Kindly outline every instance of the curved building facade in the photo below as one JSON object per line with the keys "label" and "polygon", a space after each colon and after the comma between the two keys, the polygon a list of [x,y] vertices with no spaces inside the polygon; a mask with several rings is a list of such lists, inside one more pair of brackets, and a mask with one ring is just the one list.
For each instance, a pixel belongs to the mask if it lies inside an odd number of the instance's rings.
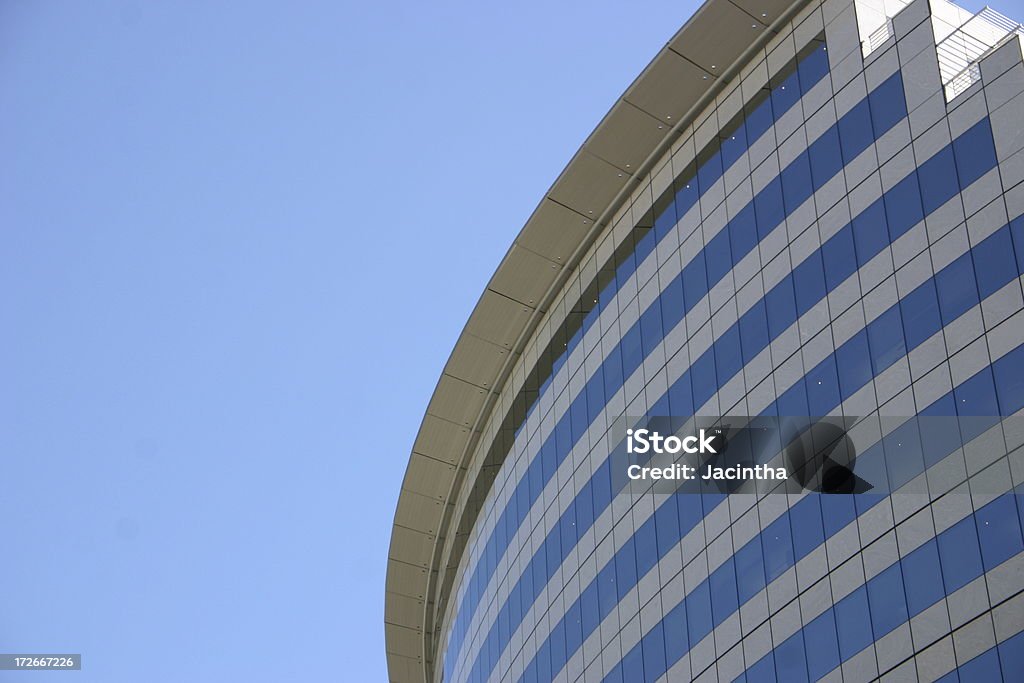
{"label": "curved building facade", "polygon": [[[397,682],[682,681],[1024,681],[1024,415],[1024,61],[1020,26],[989,9],[974,15],[942,0],[708,0],[622,96],[553,185],[493,276],[444,370],[417,437],[400,497],[389,556],[385,617],[390,679]],[[873,484],[868,493],[821,493],[819,488],[663,494],[626,487],[616,464],[626,427],[655,416],[842,417],[862,450],[851,466]]]}

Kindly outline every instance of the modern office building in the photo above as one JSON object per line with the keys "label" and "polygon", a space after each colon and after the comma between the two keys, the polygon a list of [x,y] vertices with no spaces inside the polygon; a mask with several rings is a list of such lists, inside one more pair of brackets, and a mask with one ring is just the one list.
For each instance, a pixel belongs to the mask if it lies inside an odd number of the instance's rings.
{"label": "modern office building", "polygon": [[[708,0],[626,91],[553,184],[493,275],[444,369],[416,439],[398,505],[389,554],[385,615],[389,679],[399,683],[582,681],[1024,681],[1024,495],[1024,439],[1015,417],[1024,410],[1024,67],[1020,26],[988,8],[974,15],[943,0]],[[871,493],[769,492],[654,494],[626,490],[610,459],[635,417],[844,415],[863,444],[872,441],[887,454],[886,466],[871,473]],[[932,417],[953,430],[926,429],[911,416]]]}

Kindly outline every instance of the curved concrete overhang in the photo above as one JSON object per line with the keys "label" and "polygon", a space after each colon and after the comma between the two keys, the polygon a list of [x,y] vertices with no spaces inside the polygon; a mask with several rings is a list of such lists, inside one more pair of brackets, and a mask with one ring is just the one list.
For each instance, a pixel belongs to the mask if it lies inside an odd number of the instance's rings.
{"label": "curved concrete overhang", "polygon": [[593,131],[545,195],[513,243],[477,303],[439,379],[416,438],[399,497],[390,544],[386,584],[385,631],[389,679],[397,683],[427,683],[433,680],[434,658],[436,607],[440,603],[438,573],[458,566],[460,557],[444,557],[446,536],[459,526],[455,503],[464,487],[474,484],[466,476],[482,430],[516,362],[555,297],[606,224],[690,123],[738,72],[756,49],[763,47],[807,0],[707,0],[654,58]]}

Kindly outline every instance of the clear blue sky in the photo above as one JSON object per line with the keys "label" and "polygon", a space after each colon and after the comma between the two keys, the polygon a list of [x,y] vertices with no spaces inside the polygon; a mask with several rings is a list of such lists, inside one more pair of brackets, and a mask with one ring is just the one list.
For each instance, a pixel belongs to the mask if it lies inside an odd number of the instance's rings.
{"label": "clear blue sky", "polygon": [[383,622],[384,573],[393,512],[412,441],[439,373],[473,305],[507,247],[558,172],[630,81],[692,12],[696,2],[399,3],[43,2],[8,0],[0,4],[0,545],[0,652],[82,652],[86,668],[80,673],[0,674],[3,681],[385,681]]}

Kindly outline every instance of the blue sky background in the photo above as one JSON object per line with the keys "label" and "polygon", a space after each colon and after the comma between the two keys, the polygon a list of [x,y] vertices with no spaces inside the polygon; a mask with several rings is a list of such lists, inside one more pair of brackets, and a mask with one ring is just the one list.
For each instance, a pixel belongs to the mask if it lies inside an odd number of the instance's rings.
{"label": "blue sky background", "polygon": [[[383,626],[384,577],[392,517],[408,454],[429,396],[463,324],[498,262],[548,186],[617,97],[696,7],[696,2],[413,3],[36,2],[0,1],[0,632],[0,652],[82,652],[82,673],[0,673],[3,681],[385,681]],[[996,9],[1020,15],[1019,0]]]}

